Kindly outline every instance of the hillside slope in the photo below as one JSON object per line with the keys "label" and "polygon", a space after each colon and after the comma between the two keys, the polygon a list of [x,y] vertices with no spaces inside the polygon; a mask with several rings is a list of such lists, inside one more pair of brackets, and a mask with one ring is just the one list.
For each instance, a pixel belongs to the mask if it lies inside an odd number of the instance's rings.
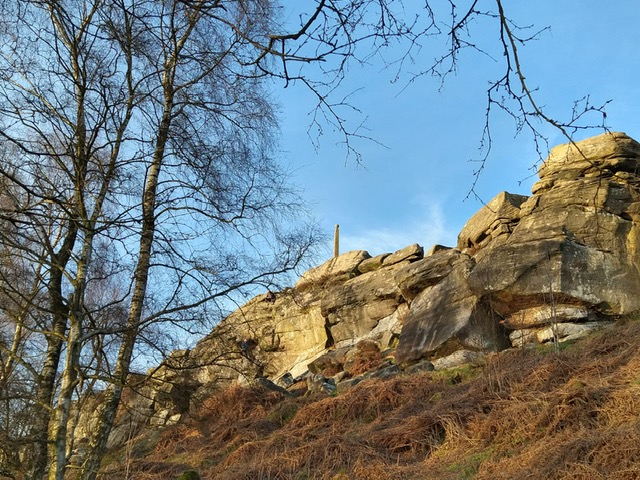
{"label": "hillside slope", "polygon": [[479,364],[470,364],[456,369],[397,375],[386,380],[369,379],[333,397],[317,394],[293,397],[265,389],[233,387],[218,392],[193,409],[176,425],[156,430],[147,430],[110,455],[103,479],[125,478],[155,480],[177,478],[182,472],[193,469],[204,479],[551,479],[640,479],[640,317],[621,319],[610,329],[567,344],[558,353],[550,346],[511,349],[493,355]]}

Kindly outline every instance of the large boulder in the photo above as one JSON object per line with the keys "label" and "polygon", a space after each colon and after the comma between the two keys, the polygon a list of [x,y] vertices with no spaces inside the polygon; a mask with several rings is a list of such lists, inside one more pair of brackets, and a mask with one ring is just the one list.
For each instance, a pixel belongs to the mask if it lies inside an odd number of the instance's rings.
{"label": "large boulder", "polygon": [[590,320],[595,320],[598,318],[594,312],[586,306],[566,304],[546,304],[523,309],[515,313],[507,316],[502,323],[507,328],[516,330],[542,327],[546,327],[553,324],[569,322],[582,322]]}
{"label": "large boulder", "polygon": [[348,279],[358,274],[358,266],[365,260],[371,257],[368,252],[361,250],[354,250],[332,258],[323,264],[304,273],[300,278],[296,284],[296,288],[298,291],[319,286],[327,282],[334,282]]}
{"label": "large boulder", "polygon": [[534,193],[540,193],[540,190],[552,187],[556,181],[563,179],[568,180],[573,180],[580,177],[604,177],[615,172],[628,172],[634,175],[638,174],[637,166],[640,155],[640,144],[622,132],[610,132],[578,142],[571,142],[554,147],[539,169],[539,175],[541,182],[533,187]]}
{"label": "large boulder", "polygon": [[483,207],[465,224],[458,237],[458,249],[462,250],[466,248],[475,249],[481,248],[491,242],[495,242],[498,237],[502,235],[511,233],[513,229],[520,219],[520,206],[529,198],[525,196],[513,194],[506,192],[501,192]]}
{"label": "large boulder", "polygon": [[469,258],[468,255],[461,255],[460,251],[455,249],[448,249],[446,250],[439,250],[427,257],[423,259],[407,265],[397,271],[395,275],[395,280],[404,298],[408,301],[413,300],[416,296],[427,288],[437,284],[449,275],[451,271],[457,263],[464,262]]}
{"label": "large boulder", "polygon": [[[473,350],[498,350],[508,347],[508,338],[502,327],[498,324],[487,304],[470,290],[466,279],[473,270],[474,262],[468,256],[458,253],[461,261],[455,262],[448,274],[435,284],[427,287],[411,301],[410,309],[400,335],[400,340],[396,353],[396,361],[400,363],[415,362],[424,357],[443,356],[461,348]],[[442,257],[447,265],[449,259]]]}
{"label": "large boulder", "polygon": [[357,268],[359,273],[367,273],[378,269],[382,267],[384,260],[391,254],[387,253],[384,253],[364,260],[359,264]]}
{"label": "large boulder", "polygon": [[469,286],[476,296],[490,298],[493,308],[502,316],[512,315],[516,311],[546,304],[565,303],[584,305],[609,315],[625,314],[640,309],[640,299],[637,294],[640,284],[640,277],[636,268],[617,255],[580,244],[567,238],[560,240],[540,240],[534,242],[502,245],[485,255],[468,277]]}
{"label": "large boulder", "polygon": [[401,292],[394,280],[394,274],[406,264],[399,263],[363,274],[327,289],[320,302],[322,315],[327,319],[332,337],[333,342],[337,344],[341,342],[359,338],[367,334],[376,327],[380,320],[393,314],[400,304],[404,301]]}
{"label": "large boulder", "polygon": [[540,181],[533,187],[534,195],[529,197],[501,192],[469,220],[459,235],[457,249],[439,253],[409,265],[396,274],[396,280],[410,307],[401,335],[396,357],[401,362],[437,357],[457,348],[476,349],[500,348],[505,345],[502,327],[529,333],[537,340],[546,339],[549,325],[565,324],[563,332],[578,322],[586,325],[603,318],[610,318],[640,310],[640,195],[640,144],[620,132],[555,147],[540,169]]}
{"label": "large boulder", "polygon": [[592,317],[594,312],[609,315],[626,314],[640,309],[640,278],[638,253],[640,232],[637,216],[640,194],[638,178],[629,174],[640,169],[640,145],[622,133],[604,135],[554,148],[540,170],[540,178],[551,181],[520,206],[520,220],[504,242],[491,243],[474,255],[477,265],[469,276],[469,285],[475,295],[489,298],[497,313],[507,318],[506,325],[512,324],[516,318],[529,316],[531,309],[546,305],[557,306],[566,304],[578,309],[568,316],[578,315],[585,319]]}
{"label": "large boulder", "polygon": [[407,261],[415,261],[421,259],[424,255],[424,251],[423,247],[418,244],[412,244],[389,255],[384,258],[383,263],[384,266],[388,266],[396,264]]}

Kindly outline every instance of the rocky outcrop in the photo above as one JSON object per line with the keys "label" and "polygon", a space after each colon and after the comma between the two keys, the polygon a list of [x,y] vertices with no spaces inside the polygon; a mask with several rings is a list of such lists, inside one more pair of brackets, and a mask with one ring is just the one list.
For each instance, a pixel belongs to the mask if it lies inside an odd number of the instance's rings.
{"label": "rocky outcrop", "polygon": [[[640,143],[619,132],[554,148],[539,170],[540,181],[535,184],[530,197],[501,192],[469,220],[460,233],[455,249],[437,245],[426,252],[416,243],[401,250],[372,257],[363,250],[344,253],[305,273],[292,289],[259,295],[230,315],[190,352],[176,352],[149,377],[145,408],[161,421],[173,421],[213,385],[229,382],[275,382],[286,388],[305,378],[309,388],[334,393],[363,379],[361,370],[367,366],[375,369],[365,375],[382,378],[402,371],[429,371],[480,359],[487,352],[532,343],[572,339],[608,325],[615,318],[640,309]],[[358,358],[367,351],[376,353],[371,359]],[[357,348],[365,342],[376,349]]]}
{"label": "rocky outcrop", "polygon": [[[403,327],[397,354],[398,361],[406,361],[433,354],[443,338],[449,335],[464,347],[474,347],[456,338],[457,325],[480,324],[508,329],[513,345],[575,337],[577,333],[601,326],[601,320],[614,318],[640,309],[639,241],[640,181],[640,144],[622,133],[609,133],[590,139],[554,148],[539,170],[540,181],[534,184],[532,197],[500,193],[470,219],[460,233],[457,246],[461,257],[468,256],[466,270],[449,269],[455,254],[435,268],[441,269],[435,276],[442,290],[431,295],[425,290],[418,295],[427,299],[421,302],[413,301],[407,323]],[[482,347],[500,347],[499,341],[483,328],[485,338],[494,340]],[[420,302],[431,308],[420,315]],[[404,282],[420,282],[419,276]],[[431,280],[428,276],[422,283],[427,286]],[[442,293],[451,300],[443,302]]]}
{"label": "rocky outcrop", "polygon": [[496,245],[490,244],[476,254],[477,264],[469,279],[469,284],[476,295],[483,297],[490,296],[494,310],[509,323],[514,316],[545,304],[581,306],[569,316],[582,312],[584,320],[597,315],[621,315],[640,309],[640,284],[638,248],[640,231],[637,212],[640,205],[639,172],[640,145],[623,134],[606,134],[575,144],[556,147],[540,169],[540,181],[533,187],[534,195],[520,205],[520,219],[507,239]]}
{"label": "rocky outcrop", "polygon": [[[416,361],[426,356],[438,356],[447,355],[458,349],[493,350],[507,348],[508,342],[504,329],[498,324],[486,300],[474,294],[469,287],[467,280],[475,266],[474,260],[468,255],[455,250],[435,254],[422,261],[423,265],[408,267],[413,275],[413,287],[427,285],[410,302],[410,307],[400,337],[395,359],[400,363]],[[408,289],[407,272],[400,272],[399,277],[406,280],[402,283]]]}
{"label": "rocky outcrop", "polygon": [[522,195],[516,195],[506,192],[502,192],[495,197],[469,220],[465,225],[459,235],[457,245],[460,250],[468,249],[475,251],[490,244],[494,245],[502,239],[506,239],[518,223],[521,217],[520,206],[529,198]]}

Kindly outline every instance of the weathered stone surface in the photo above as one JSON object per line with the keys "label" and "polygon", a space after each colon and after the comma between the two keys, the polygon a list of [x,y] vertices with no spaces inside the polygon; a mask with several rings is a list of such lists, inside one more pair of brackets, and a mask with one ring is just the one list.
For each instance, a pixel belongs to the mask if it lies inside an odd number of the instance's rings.
{"label": "weathered stone surface", "polygon": [[630,183],[623,184],[604,179],[582,179],[568,183],[561,183],[543,194],[534,196],[535,204],[526,202],[533,207],[528,215],[524,216],[508,240],[513,243],[523,243],[543,239],[568,237],[580,243],[596,248],[614,250],[619,254],[624,253],[629,234],[637,227],[632,221],[635,205],[640,199],[640,193],[637,187]]}
{"label": "weathered stone surface", "polygon": [[347,360],[347,356],[351,348],[349,347],[344,347],[336,349],[329,350],[321,356],[310,363],[309,362],[308,368],[311,373],[318,374],[328,371],[334,371],[329,375],[333,375],[342,370],[344,365]]}
{"label": "weathered stone surface", "polygon": [[[612,253],[584,246],[567,238],[563,240],[546,240],[517,244],[507,244],[499,246],[483,257],[469,276],[468,281],[473,292],[479,296],[490,296],[492,307],[505,318],[517,311],[547,303],[552,296],[557,302],[587,305],[605,314],[625,314],[640,309],[640,298],[637,294],[640,288],[640,279],[637,269],[627,263],[626,258]],[[601,279],[610,279],[606,283]]]}
{"label": "weathered stone surface", "polygon": [[406,304],[400,304],[394,311],[392,314],[380,320],[376,326],[368,333],[362,337],[353,340],[353,344],[359,343],[360,341],[367,340],[372,341],[379,345],[382,348],[391,347],[395,339],[399,337],[402,327],[403,316],[406,315],[405,309],[409,310]]}
{"label": "weathered stone surface", "polygon": [[155,413],[150,419],[149,423],[153,426],[160,426],[165,424],[166,420],[169,416],[169,412],[170,413],[168,409],[164,409],[162,410],[156,411]]}
{"label": "weathered stone surface", "polygon": [[383,266],[388,266],[396,264],[405,261],[414,261],[423,258],[424,254],[423,247],[417,244],[413,244],[404,248],[393,253],[385,258],[383,262]]}
{"label": "weathered stone surface", "polygon": [[492,316],[486,304],[473,294],[467,286],[466,280],[475,265],[470,258],[465,261],[460,261],[441,282],[424,290],[411,302],[410,310],[400,336],[400,341],[396,353],[396,362],[402,363],[415,361],[435,354],[446,355],[460,348],[493,350],[503,348],[509,343],[506,335]]}
{"label": "weathered stone surface", "polygon": [[[387,316],[383,318],[390,318],[395,312],[397,308],[397,302],[392,301],[376,302],[370,306],[366,305],[360,309],[349,309],[348,316],[340,315],[329,315],[330,323],[336,323],[330,327],[331,336],[336,346],[348,345],[352,345],[364,339],[373,338],[377,337],[382,338],[384,333],[381,328],[377,328],[382,320],[378,320],[379,316],[383,315],[382,310],[384,307]],[[375,317],[371,317],[371,311],[375,312]],[[390,325],[386,322],[384,325]]]}
{"label": "weathered stone surface", "polygon": [[195,374],[201,383],[235,381],[240,371],[249,381],[260,374],[276,378],[288,371],[297,371],[296,365],[307,363],[324,350],[327,342],[326,321],[320,310],[318,301],[306,304],[305,299],[298,296],[295,290],[289,290],[275,294],[275,301],[265,301],[263,294],[248,302],[229,316],[206,338],[198,344],[190,354],[195,366],[202,365]]}
{"label": "weathered stone surface", "polygon": [[314,374],[307,377],[307,387],[309,392],[322,392],[328,395],[335,395],[337,392],[337,388],[332,378],[327,378],[320,374]]}
{"label": "weathered stone surface", "polygon": [[509,336],[514,347],[521,347],[527,344],[536,343],[543,343],[551,341],[557,336],[559,342],[563,342],[577,339],[582,337],[595,330],[611,327],[612,322],[602,321],[596,322],[572,323],[559,323],[540,328],[524,329],[512,331]]}
{"label": "weathered stone surface", "polygon": [[394,365],[388,365],[368,373],[363,376],[366,378],[370,378],[385,379],[393,377],[401,373],[400,369],[397,365],[393,364]]}
{"label": "weathered stone surface", "polygon": [[295,382],[293,375],[289,372],[287,372],[278,379],[276,380],[276,384],[284,388],[287,388],[294,384]]}
{"label": "weathered stone surface", "polygon": [[354,250],[335,257],[320,265],[304,273],[296,284],[296,289],[300,290],[320,284],[330,280],[334,281],[340,278],[347,278],[357,273],[357,268],[361,262],[370,257],[369,253],[363,250]]}
{"label": "weathered stone surface", "polygon": [[414,374],[422,372],[431,371],[436,370],[432,362],[425,360],[423,360],[416,363],[405,368],[405,373],[410,374]]}
{"label": "weathered stone surface", "polygon": [[387,253],[384,253],[371,258],[365,259],[359,264],[357,268],[360,273],[367,273],[378,269],[382,267],[384,260],[391,254]]}
{"label": "weathered stone surface", "polygon": [[363,274],[327,289],[320,303],[322,315],[327,319],[333,342],[337,344],[350,339],[356,339],[362,337],[375,328],[379,320],[392,314],[399,305],[404,301],[399,289],[393,280],[396,271],[405,265],[401,263]]}
{"label": "weathered stone surface", "polygon": [[567,144],[554,148],[540,170],[541,181],[533,188],[535,195],[521,205],[520,220],[505,242],[487,245],[474,255],[477,265],[468,280],[475,295],[488,296],[497,313],[505,317],[505,325],[515,328],[535,321],[531,317],[519,326],[516,312],[541,307],[548,303],[569,304],[582,310],[564,314],[569,321],[573,315],[593,320],[593,311],[609,315],[625,314],[640,309],[640,299],[636,292],[640,287],[638,263],[640,231],[637,216],[640,194],[638,178],[640,153],[640,144],[623,134],[606,134],[571,145]]}
{"label": "weathered stone surface", "polygon": [[428,287],[435,285],[448,276],[455,264],[461,261],[465,261],[469,258],[467,255],[461,254],[459,250],[453,249],[442,250],[421,260],[409,264],[398,270],[394,278],[404,298],[408,301],[413,300],[417,295]]}
{"label": "weathered stone surface", "polygon": [[521,195],[512,194],[507,192],[501,192],[475,214],[465,225],[459,235],[457,245],[458,249],[462,250],[466,248],[478,248],[488,243],[502,233],[510,233],[513,225],[519,221],[520,217],[520,206],[528,197]]}
{"label": "weathered stone surface", "polygon": [[549,156],[541,166],[539,170],[539,175],[541,179],[556,175],[577,172],[582,175],[594,170],[599,176],[606,170],[614,172],[619,171],[624,171],[637,174],[638,160],[640,156],[640,144],[623,133],[617,132],[607,133],[578,142],[559,145],[552,149]]}
{"label": "weathered stone surface", "polygon": [[608,212],[619,216],[624,213],[628,204],[634,200],[634,191],[630,190],[629,185],[624,183],[602,178],[585,178],[578,181],[568,182],[560,182],[550,190],[538,196],[537,209],[542,210],[549,208],[554,208],[572,206],[579,206],[586,207],[581,212],[595,213]]}
{"label": "weathered stone surface", "polygon": [[511,329],[524,329],[536,327],[546,326],[551,323],[578,322],[588,320],[595,320],[596,316],[594,312],[585,306],[569,305],[543,305],[521,310],[516,312],[504,319],[503,323],[506,328]]}
{"label": "weathered stone surface", "polygon": [[562,323],[549,326],[536,332],[536,336],[539,343],[544,343],[553,340],[556,335],[560,342],[581,338],[591,331],[602,328],[608,325],[608,322],[586,322],[584,323]]}
{"label": "weathered stone surface", "polygon": [[478,361],[486,356],[485,352],[472,351],[468,350],[458,350],[444,357],[439,358],[432,361],[433,366],[435,370],[440,370],[458,367],[465,364],[478,362]]}
{"label": "weathered stone surface", "polygon": [[521,223],[514,231],[509,240],[511,244],[524,244],[543,240],[560,239],[569,239],[583,245],[590,246],[596,249],[605,250],[617,249],[616,254],[618,255],[624,251],[627,239],[633,227],[632,223],[617,216],[601,212],[597,214],[575,206],[566,206],[547,209],[534,215],[522,219]]}
{"label": "weathered stone surface", "polygon": [[[274,323],[272,333],[269,334],[268,339],[274,337],[279,340],[277,349],[270,349],[268,362],[272,365],[271,371],[281,373],[285,371],[294,371],[299,363],[303,364],[325,348],[327,343],[326,320],[321,314],[320,306],[316,304],[305,307],[301,305],[296,305],[293,299],[292,303],[285,305],[281,308],[275,310],[273,319]],[[269,345],[276,346],[275,342],[268,341]]]}
{"label": "weathered stone surface", "polygon": [[424,257],[427,257],[432,255],[436,253],[451,249],[451,247],[446,246],[439,244],[434,244],[426,253],[425,251]]}
{"label": "weathered stone surface", "polygon": [[537,343],[537,329],[519,329],[512,331],[509,335],[509,337],[513,347],[522,347],[528,344]]}
{"label": "weathered stone surface", "polygon": [[302,353],[291,363],[290,372],[294,378],[298,378],[305,375],[308,371],[308,364],[325,353],[327,347],[326,343],[323,345],[319,345],[314,349],[315,353],[312,353],[312,350],[307,351]]}
{"label": "weathered stone surface", "polygon": [[321,312],[325,317],[332,313],[358,306],[368,305],[372,302],[376,302],[394,298],[399,304],[402,300],[402,296],[400,290],[394,280],[394,276],[397,271],[405,266],[402,264],[398,264],[364,274],[358,276],[347,281],[333,286],[325,290],[320,303],[321,307]]}
{"label": "weathered stone surface", "polygon": [[339,393],[343,393],[346,391],[362,382],[365,378],[360,376],[341,381],[337,386],[337,392]]}
{"label": "weathered stone surface", "polygon": [[279,393],[286,396],[292,396],[294,395],[283,387],[279,385],[264,377],[257,377],[254,381],[255,385],[257,385],[265,389]]}

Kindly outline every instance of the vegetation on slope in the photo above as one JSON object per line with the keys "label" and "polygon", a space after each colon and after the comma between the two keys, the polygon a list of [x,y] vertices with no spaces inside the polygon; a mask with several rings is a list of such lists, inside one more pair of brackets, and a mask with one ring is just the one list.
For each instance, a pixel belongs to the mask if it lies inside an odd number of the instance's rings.
{"label": "vegetation on slope", "polygon": [[517,349],[494,355],[482,365],[447,371],[402,375],[386,380],[368,380],[335,397],[315,395],[287,399],[276,392],[235,387],[209,398],[181,424],[136,438],[126,451],[116,453],[102,478],[173,479],[186,470],[195,469],[203,479],[503,479],[640,479],[640,322],[627,319],[618,323],[614,329],[592,335],[555,353],[549,348]]}

